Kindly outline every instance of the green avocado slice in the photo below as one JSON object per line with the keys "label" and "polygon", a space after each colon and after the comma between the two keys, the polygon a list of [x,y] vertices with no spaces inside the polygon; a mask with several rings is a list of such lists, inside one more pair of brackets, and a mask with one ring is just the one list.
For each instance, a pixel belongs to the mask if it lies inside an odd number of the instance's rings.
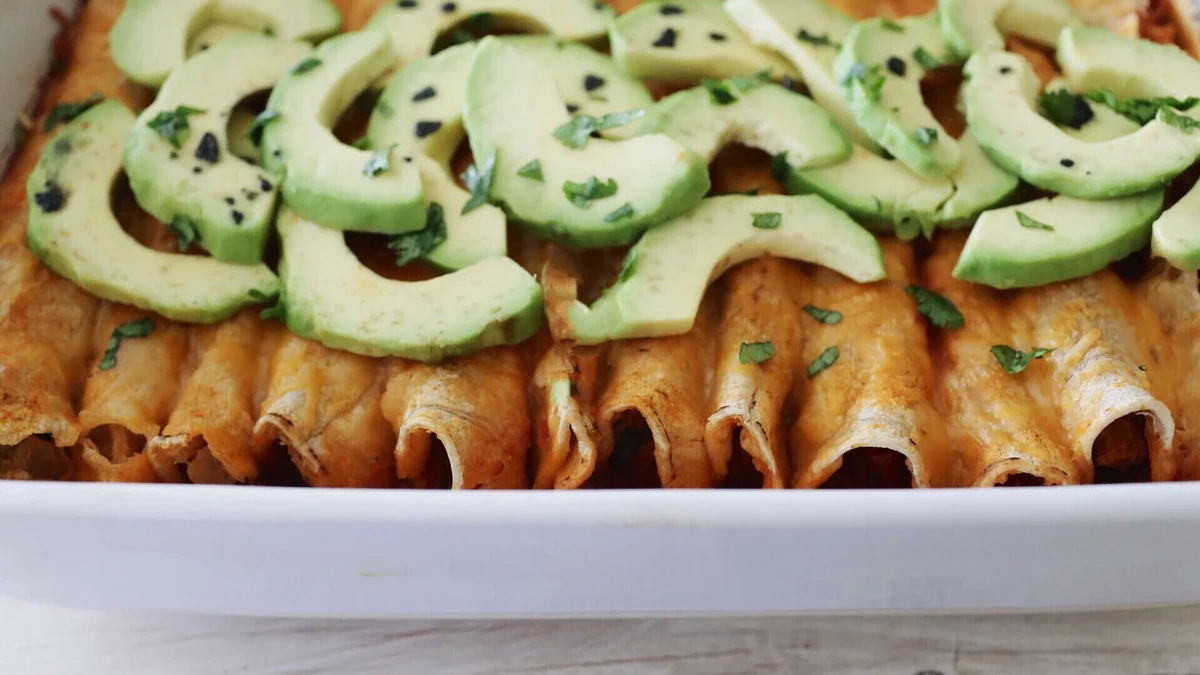
{"label": "green avocado slice", "polygon": [[1178,202],[1168,209],[1152,224],[1151,248],[1153,255],[1163,258],[1175,268],[1185,271],[1194,271],[1200,269],[1200,184],[1197,184]]}
{"label": "green avocado slice", "polygon": [[436,0],[416,0],[408,2],[384,2],[368,23],[368,27],[382,29],[390,34],[398,62],[403,66],[424,57],[432,51],[439,36],[462,24],[487,30],[500,29],[513,32],[532,33],[548,33],[564,40],[584,42],[601,42],[615,13],[607,3],[590,0],[458,0],[451,2]]}
{"label": "green avocado slice", "polygon": [[739,85],[738,78],[733,79],[704,86],[678,92],[656,103],[638,127],[638,134],[665,134],[711,162],[727,144],[736,143],[763,150],[772,155],[784,154],[790,167],[803,168],[826,166],[845,160],[851,154],[851,144],[831,117],[812,100],[773,83],[750,80]]}
{"label": "green avocado slice", "polygon": [[265,125],[262,148],[265,167],[284,176],[282,193],[285,203],[307,218],[330,228],[387,234],[397,234],[424,228],[425,210],[420,174],[411,162],[402,160],[403,149],[386,148],[374,153],[345,145],[330,130],[340,115],[365,90],[396,64],[387,34],[374,29],[340,35],[323,43],[310,57],[298,63],[274,88],[264,114],[277,116]]}
{"label": "green avocado slice", "polygon": [[980,216],[969,237],[953,273],[956,278],[1003,289],[1039,286],[1059,281],[1088,276],[1144,247],[1150,239],[1151,224],[1162,211],[1164,194],[1161,189],[1132,196],[1107,200],[1084,200],[1061,195],[987,212]]}
{"label": "green avocado slice", "polygon": [[210,323],[226,319],[243,307],[278,294],[279,281],[266,265],[235,265],[206,257],[165,253],[144,247],[122,229],[111,209],[112,187],[121,170],[121,147],[134,122],[134,115],[118,101],[104,101],[74,120],[49,142],[27,183],[29,210],[27,237],[30,250],[50,268],[98,297],[155,312],[175,321]]}
{"label": "green avocado slice", "polygon": [[1042,45],[1053,46],[1063,28],[1084,23],[1082,18],[1066,0],[939,0],[938,8],[943,36],[953,52],[964,59],[979,51],[1004,50],[1006,46],[1003,33],[1013,33]]}
{"label": "green avocado slice", "polygon": [[960,138],[961,162],[949,177],[931,178],[919,176],[897,161],[885,159],[856,146],[849,160],[826,167],[792,170],[785,185],[791,194],[818,194],[851,215],[859,222],[872,229],[893,232],[902,239],[911,240],[922,234],[931,236],[935,228],[954,228],[970,226],[975,216],[1010,199],[1019,186],[1019,179],[999,167],[989,159],[969,133]]}
{"label": "green avocado slice", "polygon": [[[592,118],[571,117],[548,69],[495,38],[485,38],[479,46],[469,72],[464,120],[477,164],[495,157],[490,196],[505,204],[509,213],[539,235],[559,240],[580,249],[628,244],[648,228],[675,217],[698,203],[711,187],[704,159],[664,135],[647,135],[616,141],[590,137],[584,124]],[[540,181],[523,170],[536,161]],[[637,119],[631,114],[624,121]]]}
{"label": "green avocado slice", "polygon": [[335,348],[369,356],[396,356],[430,363],[492,346],[519,343],[536,332],[544,322],[541,285],[524,269],[508,257],[495,257],[450,274],[420,282],[392,281],[379,276],[361,263],[345,243],[344,233],[314,224],[287,208],[282,208],[277,222],[282,244],[281,275],[287,326],[294,333]]}
{"label": "green avocado slice", "polygon": [[1200,155],[1200,133],[1181,129],[1162,120],[1162,115],[1131,134],[1105,142],[1085,142],[1066,134],[1034,110],[1039,82],[1030,64],[1021,56],[1006,52],[985,52],[972,57],[965,68],[968,79],[963,91],[968,127],[994,162],[1038,187],[1074,197],[1100,199],[1133,195],[1162,186],[1190,166]]}
{"label": "green avocado slice", "polygon": [[737,27],[726,13],[720,0],[648,0],[614,20],[608,32],[614,61],[630,75],[641,78],[689,81],[705,78],[719,79],[768,71],[775,77],[799,75],[797,71],[786,59],[754,45]]}
{"label": "green avocado slice", "polygon": [[686,215],[647,233],[630,251],[620,277],[591,307],[577,302],[569,311],[573,338],[582,344],[597,344],[608,340],[683,334],[691,329],[707,285],[729,268],[757,256],[771,255],[823,265],[863,284],[886,278],[881,248],[875,238],[844,213],[817,196],[734,196],[709,198]]}
{"label": "green avocado slice", "polygon": [[256,32],[269,31],[270,35],[285,41],[301,40],[315,42],[337,33],[342,29],[342,17],[336,6],[327,0],[129,0],[110,35],[112,57],[122,72],[134,82],[154,88],[160,86],[174,69],[183,63],[188,52],[189,40],[213,23],[231,24]]}
{"label": "green avocado slice", "polygon": [[854,25],[852,20],[821,0],[726,0],[724,7],[730,17],[753,43],[772,50],[783,56],[800,71],[811,96],[829,113],[853,142],[875,153],[881,150],[880,146],[860,128],[845,96],[843,87],[833,76],[834,63],[838,53]]}
{"label": "green avocado slice", "polygon": [[958,144],[936,119],[923,100],[920,81],[931,66],[950,64],[957,60],[942,39],[937,14],[932,14],[898,20],[872,19],[855,24],[840,51],[834,66],[834,78],[845,86],[845,92],[857,122],[867,135],[915,172],[928,177],[946,176],[956,168],[960,160]]}
{"label": "green avocado slice", "polygon": [[[368,146],[375,149],[396,145],[428,156],[420,166],[427,202],[439,202],[445,207],[447,239],[425,257],[427,261],[446,269],[460,269],[488,257],[506,254],[506,219],[502,210],[486,203],[464,215],[460,212],[470,196],[455,183],[448,167],[455,152],[466,137],[461,114],[466,97],[467,73],[477,45],[468,42],[407,65],[390,80],[373,112],[368,133]],[[650,107],[654,101],[645,86],[616,67],[606,56],[585,45],[547,36],[516,36],[497,39],[540,63],[553,77],[569,111],[599,117],[606,114]],[[419,138],[415,130],[429,127],[430,122],[440,125],[435,132]],[[601,132],[607,136],[628,130],[623,127]]]}
{"label": "green avocado slice", "polygon": [[1086,93],[1108,88],[1121,98],[1141,98],[1173,97],[1183,100],[1190,96],[1200,96],[1200,63],[1179,47],[1119,36],[1105,29],[1088,27],[1072,27],[1063,31],[1059,37],[1056,57],[1072,90]]}
{"label": "green avocado slice", "polygon": [[[245,34],[233,37],[191,59],[172,72],[153,103],[139,117],[125,144],[123,161],[133,192],[143,209],[167,224],[177,217],[187,217],[198,230],[198,243],[218,259],[242,265],[260,262],[276,208],[278,177],[234,155],[227,132],[227,120],[239,101],[255,92],[269,90],[288,69],[312,50],[305,42],[285,42],[261,35]],[[181,106],[204,111],[186,118],[188,132],[177,147],[160,133],[157,122],[175,113]]]}

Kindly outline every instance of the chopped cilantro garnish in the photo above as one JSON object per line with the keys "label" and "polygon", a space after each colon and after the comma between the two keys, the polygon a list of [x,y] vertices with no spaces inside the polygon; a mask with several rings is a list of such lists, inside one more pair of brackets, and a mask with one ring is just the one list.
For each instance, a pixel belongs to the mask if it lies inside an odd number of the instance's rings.
{"label": "chopped cilantro garnish", "polygon": [[541,165],[539,160],[535,158],[518,169],[517,175],[534,181],[543,182],[543,174]]}
{"label": "chopped cilantro garnish", "polygon": [[461,213],[464,215],[487,203],[490,195],[493,180],[496,161],[496,155],[495,150],[487,157],[482,166],[471,166],[464,173],[462,178],[472,196],[464,205]]}
{"label": "chopped cilantro garnish", "polygon": [[372,152],[363,167],[362,172],[365,177],[374,177],[383,172],[391,169],[391,154],[397,145],[392,145]]}
{"label": "chopped cilantro garnish", "polygon": [[301,61],[291,68],[289,73],[295,75],[301,75],[309,72],[322,65],[323,62],[319,59],[313,57],[309,57]]}
{"label": "chopped cilantro garnish", "polygon": [[1020,211],[1016,211],[1016,216],[1020,226],[1024,228],[1048,231],[1055,231],[1054,227],[1033,218]]}
{"label": "chopped cilantro garnish", "polygon": [[881,24],[884,29],[894,32],[904,32],[904,27],[898,23],[887,19],[882,19]]}
{"label": "chopped cilantro garnish", "polygon": [[1040,359],[1054,351],[1054,349],[1034,348],[1028,353],[1017,350],[1007,345],[994,345],[990,351],[1006,372],[1011,375],[1018,374],[1026,370],[1033,359]]}
{"label": "chopped cilantro garnish", "polygon": [[843,320],[843,316],[841,312],[834,310],[826,310],[807,303],[803,308],[805,312],[821,323],[829,325],[834,325],[838,324]]}
{"label": "chopped cilantro garnish", "polygon": [[1094,118],[1094,113],[1087,101],[1081,96],[1072,94],[1064,89],[1053,90],[1041,94],[1039,102],[1046,118],[1057,125],[1075,129],[1079,129]]}
{"label": "chopped cilantro garnish", "polygon": [[718,105],[729,105],[739,100],[729,90],[727,83],[723,81],[719,81],[706,78],[702,80],[702,86],[708,91],[711,101]]}
{"label": "chopped cilantro garnish", "polygon": [[706,79],[702,80],[702,85],[708,92],[711,100],[718,105],[728,105],[738,101],[738,94],[743,94],[770,81],[770,71],[762,71],[748,76],[737,76],[722,80],[716,80]]}
{"label": "chopped cilantro garnish", "polygon": [[835,364],[839,357],[840,351],[837,346],[832,346],[823,351],[807,368],[807,375],[809,379],[815,378],[817,375],[831,367]]}
{"label": "chopped cilantro garnish", "polygon": [[756,342],[752,343],[742,343],[739,350],[739,362],[744,365],[760,365],[770,360],[776,354],[776,350],[771,342]]}
{"label": "chopped cilantro garnish", "polygon": [[782,214],[777,212],[761,213],[753,214],[752,226],[755,228],[772,230],[780,227],[782,223]]}
{"label": "chopped cilantro garnish", "polygon": [[965,324],[965,318],[951,301],[941,295],[916,285],[910,284],[906,289],[907,293],[916,299],[919,313],[925,316],[937,327],[954,331],[962,328]]}
{"label": "chopped cilantro garnish", "polygon": [[439,203],[433,202],[428,205],[425,227],[421,230],[402,234],[391,237],[387,246],[396,253],[396,266],[404,266],[428,254],[445,241],[447,237],[447,229],[444,216],[444,209]]}
{"label": "chopped cilantro garnish", "polygon": [[48,114],[44,122],[43,131],[48,132],[58,125],[68,123],[102,101],[103,97],[98,93],[94,93],[84,101],[63,103],[54,106]]}
{"label": "chopped cilantro garnish", "polygon": [[1139,124],[1145,125],[1154,119],[1160,111],[1169,108],[1182,111],[1188,111],[1200,102],[1200,98],[1192,97],[1182,100],[1169,97],[1163,97],[1148,99],[1119,99],[1110,89],[1101,89],[1087,94],[1088,99],[1106,106],[1118,113]]}
{"label": "chopped cilantro garnish", "polygon": [[606,215],[604,221],[608,223],[611,223],[628,218],[634,215],[634,210],[630,202],[622,205],[622,206]]}
{"label": "chopped cilantro garnish", "polygon": [[1200,128],[1200,121],[1189,116],[1180,114],[1168,107],[1164,107],[1159,110],[1157,118],[1167,124],[1188,133]]}
{"label": "chopped cilantro garnish", "polygon": [[250,139],[257,145],[261,144],[262,135],[267,124],[277,119],[283,114],[278,110],[267,109],[257,116],[248,133]]}
{"label": "chopped cilantro garnish", "polygon": [[176,235],[178,242],[178,247],[181,252],[186,252],[196,240],[198,236],[196,226],[193,220],[187,216],[182,214],[176,214],[168,225],[169,230]]}
{"label": "chopped cilantro garnish", "polygon": [[106,349],[99,363],[99,370],[104,371],[110,370],[117,365],[117,354],[123,339],[144,338],[150,335],[155,330],[155,324],[152,318],[148,317],[122,324],[113,331]]}
{"label": "chopped cilantro garnish", "polygon": [[932,55],[922,46],[917,46],[913,53],[913,58],[920,66],[926,70],[932,70],[940,67],[943,65],[941,61]]}
{"label": "chopped cilantro garnish", "polygon": [[638,109],[625,112],[607,114],[599,118],[582,114],[574,116],[566,123],[557,128],[552,136],[568,147],[574,149],[582,149],[586,144],[588,139],[593,132],[624,126],[644,116],[645,110]]}
{"label": "chopped cilantro garnish", "polygon": [[595,176],[590,176],[585,183],[578,183],[571,181],[566,181],[562,189],[567,198],[576,206],[580,208],[588,208],[593,201],[605,198],[616,194],[618,189],[616,181],[610,178],[606,182],[602,182]]}
{"label": "chopped cilantro garnish", "polygon": [[822,46],[839,47],[840,45],[830,40],[828,33],[820,35],[816,35],[801,27],[797,35],[798,40],[817,46]]}
{"label": "chopped cilantro garnish", "polygon": [[851,86],[856,82],[860,83],[864,94],[870,101],[878,101],[886,78],[883,74],[880,65],[869,66],[860,62],[851,66],[842,82],[843,86]]}
{"label": "chopped cilantro garnish", "polygon": [[921,127],[916,130],[913,135],[913,140],[922,146],[927,147],[931,145],[937,140],[938,136],[937,130],[931,127]]}
{"label": "chopped cilantro garnish", "polygon": [[174,148],[180,148],[190,134],[190,128],[188,118],[193,115],[203,114],[206,110],[183,106],[179,106],[173,110],[161,112],[149,121],[147,125],[170,143]]}

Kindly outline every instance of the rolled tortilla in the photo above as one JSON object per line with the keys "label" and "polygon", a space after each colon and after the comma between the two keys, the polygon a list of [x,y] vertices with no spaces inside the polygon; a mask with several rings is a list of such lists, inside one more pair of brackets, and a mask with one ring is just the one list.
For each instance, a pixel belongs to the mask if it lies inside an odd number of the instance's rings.
{"label": "rolled tortilla", "polygon": [[1135,288],[1135,293],[1154,310],[1163,328],[1170,349],[1161,349],[1151,344],[1146,372],[1158,377],[1167,376],[1174,380],[1176,400],[1175,410],[1176,438],[1179,454],[1177,478],[1181,480],[1200,480],[1200,294],[1196,272],[1180,272],[1159,260]]}
{"label": "rolled tortilla", "polygon": [[169,482],[240,484],[256,482],[270,457],[270,446],[251,443],[251,437],[270,372],[270,358],[259,358],[273,353],[283,329],[275,323],[271,327],[257,316],[258,309],[253,308],[222,324],[194,328],[192,350],[196,366],[184,385],[166,426],[147,446],[147,455],[158,477]]}
{"label": "rolled tortilla", "polygon": [[833,366],[812,378],[800,375],[795,393],[800,404],[799,416],[792,430],[793,486],[798,488],[835,487],[936,487],[950,484],[952,458],[942,421],[929,402],[933,393],[934,373],[928,350],[925,323],[904,288],[914,279],[915,263],[912,248],[890,237],[882,241],[889,280],[870,285],[858,285],[828,270],[813,268],[811,282],[798,289],[800,301],[843,313],[843,321],[835,325],[819,325],[806,332],[806,345],[800,367],[806,368],[831,347],[838,347],[839,355]]}
{"label": "rolled tortilla", "polygon": [[101,370],[100,363],[115,329],[121,325],[148,317],[147,312],[123,305],[104,303],[93,333],[93,364],[85,385],[79,418],[83,433],[80,443],[72,452],[76,463],[75,476],[78,480],[112,482],[154,482],[155,474],[144,451],[147,442],[158,434],[168,419],[178,391],[188,353],[188,328],[154,316],[154,331],[144,338],[127,338],[122,341],[116,355],[116,365],[108,370]]}
{"label": "rolled tortilla", "polygon": [[[723,313],[718,330],[713,395],[705,431],[705,444],[717,484],[744,487],[784,488],[790,480],[787,433],[782,420],[783,410],[798,373],[803,345],[803,327],[808,325],[790,296],[789,289],[802,279],[791,262],[765,257],[744,264],[728,272],[723,279],[725,293]],[[775,355],[763,364],[741,363],[740,354],[743,343],[770,342]],[[751,463],[734,464],[750,471],[729,472],[736,448],[749,457]]]}
{"label": "rolled tortilla", "polygon": [[714,483],[714,473],[704,442],[705,423],[708,416],[708,388],[718,310],[717,294],[710,291],[702,304],[693,329],[685,335],[662,338],[626,340],[611,344],[608,361],[607,383],[603,388],[598,405],[597,420],[601,435],[601,456],[604,467],[597,477],[598,486],[692,488],[711,487]]}
{"label": "rolled tortilla", "polygon": [[404,483],[419,488],[491,489],[528,487],[525,463],[530,440],[529,410],[526,393],[527,369],[520,347],[499,347],[438,364],[424,364],[396,359],[389,361],[387,386],[381,407],[396,434],[395,455],[397,477]]}
{"label": "rolled tortilla", "polygon": [[1173,480],[1177,470],[1177,454],[1174,442],[1175,425],[1167,405],[1174,399],[1168,373],[1152,372],[1154,350],[1161,349],[1166,340],[1156,316],[1111,270],[1105,270],[1090,277],[1022,291],[1013,298],[1014,325],[1029,336],[1029,345],[1056,350],[1044,358],[1052,373],[1047,382],[1046,401],[1058,407],[1072,458],[1085,481],[1112,482],[1136,480]]}
{"label": "rolled tortilla", "polygon": [[993,345],[1007,345],[1027,352],[1037,345],[1027,344],[1025,335],[1016,335],[1007,308],[1007,295],[993,289],[956,280],[951,275],[965,241],[965,233],[944,233],[935,240],[933,256],[924,265],[927,287],[951,300],[967,319],[959,331],[936,331],[935,349],[941,368],[935,403],[945,422],[951,447],[960,460],[952,483],[961,486],[1038,485],[1079,484],[1086,476],[1073,461],[1055,406],[1042,404],[1052,369],[1044,360],[1034,360],[1022,374],[1008,375],[990,352]]}
{"label": "rolled tortilla", "polygon": [[284,333],[272,355],[270,382],[253,432],[254,456],[265,458],[276,442],[284,445],[307,484],[317,487],[389,487],[395,484],[392,452],[393,434],[379,407],[384,385],[384,372],[377,360],[340,351]]}

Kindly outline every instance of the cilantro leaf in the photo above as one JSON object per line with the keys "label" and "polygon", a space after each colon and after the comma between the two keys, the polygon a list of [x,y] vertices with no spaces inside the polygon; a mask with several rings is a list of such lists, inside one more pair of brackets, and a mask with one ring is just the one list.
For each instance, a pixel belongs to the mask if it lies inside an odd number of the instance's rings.
{"label": "cilantro leaf", "polygon": [[1094,118],[1094,112],[1084,97],[1072,94],[1064,89],[1044,92],[1039,99],[1039,104],[1048,120],[1058,125],[1078,130]]}
{"label": "cilantro leaf", "polygon": [[771,230],[779,228],[782,223],[782,214],[777,212],[769,212],[767,213],[761,213],[753,214],[753,218],[752,225],[754,228]]}
{"label": "cilantro leaf", "polygon": [[1176,128],[1188,133],[1200,128],[1200,121],[1189,116],[1180,114],[1168,107],[1163,107],[1158,112],[1157,119]]}
{"label": "cilantro leaf", "polygon": [[1033,218],[1020,211],[1016,211],[1016,216],[1020,226],[1024,228],[1048,231],[1055,231],[1054,227]]}
{"label": "cilantro leaf", "polygon": [[809,365],[807,369],[807,375],[809,379],[813,379],[818,375],[834,365],[840,356],[840,349],[836,346],[828,348]]}
{"label": "cilantro leaf", "polygon": [[322,65],[322,61],[314,57],[310,57],[301,61],[292,67],[289,71],[290,74],[295,75],[301,75],[309,72]]}
{"label": "cilantro leaf", "polygon": [[633,216],[635,212],[630,202],[622,205],[622,206],[606,215],[604,219],[605,222],[610,223],[616,222]]}
{"label": "cilantro leaf", "polygon": [[919,313],[925,316],[937,327],[954,331],[962,328],[965,324],[965,318],[951,301],[941,295],[911,283],[906,289],[906,293],[915,298]]}
{"label": "cilantro leaf", "polygon": [[396,253],[396,266],[404,266],[428,254],[444,242],[447,237],[447,230],[443,208],[439,203],[433,202],[428,205],[425,227],[421,230],[402,234],[391,237],[387,247]]}
{"label": "cilantro leaf", "polygon": [[887,19],[881,19],[881,26],[885,29],[894,32],[904,32],[904,27],[898,23]]}
{"label": "cilantro leaf", "polygon": [[535,158],[518,169],[517,175],[528,179],[540,182],[544,181],[543,176],[542,168],[539,160]]}
{"label": "cilantro leaf", "polygon": [[99,370],[104,371],[109,371],[117,365],[117,354],[121,344],[125,339],[144,338],[150,335],[156,327],[153,318],[146,317],[141,319],[121,324],[113,331],[106,349],[99,363]]}
{"label": "cilantro leaf", "polygon": [[1200,102],[1200,98],[1192,97],[1182,100],[1171,97],[1162,97],[1147,99],[1119,99],[1110,89],[1101,89],[1087,93],[1088,99],[1106,106],[1118,113],[1139,124],[1145,125],[1154,119],[1160,111],[1169,108],[1181,111],[1188,111]]}
{"label": "cilantro leaf", "polygon": [[1006,372],[1011,375],[1018,374],[1026,370],[1033,359],[1040,359],[1054,351],[1054,349],[1034,348],[1028,353],[1017,350],[1007,345],[994,345],[990,351]]}
{"label": "cilantro leaf", "polygon": [[756,342],[752,343],[742,343],[739,350],[739,362],[744,365],[760,365],[768,361],[775,356],[776,350],[771,342]]}
{"label": "cilantro leaf", "polygon": [[465,203],[461,212],[463,216],[487,203],[490,195],[496,163],[496,155],[494,149],[481,166],[470,166],[461,177],[472,195],[469,201]]}
{"label": "cilantro leaf", "polygon": [[62,103],[54,106],[48,114],[44,122],[43,131],[48,132],[58,125],[68,123],[105,99],[98,93],[94,93],[84,101]]}
{"label": "cilantro leaf", "polygon": [[820,35],[816,35],[803,28],[801,28],[796,36],[798,40],[817,46],[841,47],[840,45],[832,41],[827,33]]}
{"label": "cilantro leaf", "polygon": [[822,309],[810,304],[806,304],[803,308],[804,311],[818,321],[824,324],[831,325],[839,324],[843,319],[843,315],[839,311]]}
{"label": "cilantro leaf", "polygon": [[191,115],[204,114],[205,110],[182,105],[177,107],[172,111],[164,111],[158,114],[147,123],[149,127],[170,143],[175,148],[180,148],[190,134],[190,127],[188,119]]}
{"label": "cilantro leaf", "polygon": [[712,102],[718,105],[729,105],[739,100],[729,90],[725,82],[704,78],[701,83],[708,93]]}
{"label": "cilantro leaf", "polygon": [[916,130],[913,135],[914,140],[920,145],[924,147],[927,147],[931,145],[937,140],[938,136],[937,130],[931,127],[921,127]]}
{"label": "cilantro leaf", "polygon": [[920,66],[926,70],[933,70],[942,66],[942,62],[931,54],[923,46],[917,46],[913,53],[913,58]]}
{"label": "cilantro leaf", "polygon": [[181,252],[186,252],[197,239],[198,235],[196,226],[193,220],[187,216],[182,214],[176,214],[168,225],[169,230],[176,235],[178,242],[178,247]]}
{"label": "cilantro leaf", "polygon": [[391,170],[391,153],[396,147],[395,143],[392,145],[372,152],[363,167],[362,174],[367,177],[372,178],[385,171]]}
{"label": "cilantro leaf", "polygon": [[882,72],[882,68],[878,65],[870,66],[860,62],[852,65],[841,82],[842,86],[852,86],[857,82],[861,87],[864,95],[868,100],[876,102],[880,99],[882,88],[886,79]]}
{"label": "cilantro leaf", "polygon": [[280,117],[283,113],[278,110],[266,109],[256,117],[248,133],[250,139],[256,145],[260,145],[266,125]]}
{"label": "cilantro leaf", "polygon": [[605,198],[616,194],[618,189],[616,181],[610,178],[606,182],[602,182],[595,176],[590,176],[584,184],[566,180],[562,189],[567,198],[578,208],[588,208],[593,201]]}
{"label": "cilantro leaf", "polygon": [[646,110],[640,109],[624,112],[607,114],[599,118],[583,114],[574,116],[566,123],[556,128],[552,135],[564,145],[573,149],[580,149],[585,146],[590,135],[595,132],[627,125],[644,116]]}

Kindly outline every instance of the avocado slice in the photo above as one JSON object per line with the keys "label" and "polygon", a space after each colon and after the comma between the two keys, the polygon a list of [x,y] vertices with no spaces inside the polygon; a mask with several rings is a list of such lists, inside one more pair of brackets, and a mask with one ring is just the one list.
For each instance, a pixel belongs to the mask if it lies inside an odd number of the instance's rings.
{"label": "avocado slice", "polygon": [[852,141],[875,153],[880,152],[881,147],[859,127],[854,114],[845,98],[843,87],[833,76],[834,63],[838,53],[854,25],[854,21],[821,0],[726,0],[724,7],[729,16],[745,33],[753,43],[775,51],[784,57],[800,71],[811,96],[828,112]]}
{"label": "avocado slice", "polygon": [[774,76],[794,76],[799,74],[786,59],[756,46],[741,33],[722,7],[721,0],[649,0],[617,18],[610,26],[609,37],[613,58],[629,75],[641,78],[692,81],[702,78],[725,78],[768,71]]}
{"label": "avocado slice", "polygon": [[1159,44],[1150,41],[1119,36],[1105,29],[1086,27],[1072,27],[1063,31],[1059,38],[1056,57],[1071,88],[1079,92],[1090,92],[1107,88],[1122,98],[1140,98],[1173,97],[1181,99],[1200,94],[1200,63],[1176,45]]}
{"label": "avocado slice", "polygon": [[506,257],[491,258],[454,273],[421,282],[392,281],[379,276],[362,264],[346,244],[343,232],[319,226],[286,207],[281,209],[277,224],[282,242],[280,273],[284,286],[283,298],[288,328],[297,335],[318,341],[327,346],[369,356],[396,356],[430,363],[496,345],[519,343],[536,332],[544,322],[542,291],[537,281],[517,263]]}
{"label": "avocado slice", "polygon": [[[260,35],[242,33],[186,61],[168,77],[153,104],[140,115],[125,144],[123,162],[137,203],[155,218],[168,223],[177,217],[187,217],[198,230],[198,243],[218,259],[243,265],[260,262],[277,204],[278,177],[234,155],[227,134],[227,120],[239,101],[255,92],[267,90],[312,48],[305,42],[287,42]],[[177,145],[160,134],[160,121],[175,114],[181,106],[204,111],[186,118],[188,132]]]}
{"label": "avocado slice", "polygon": [[1175,268],[1185,271],[1194,271],[1200,269],[1200,188],[1198,183],[1179,201],[1166,211],[1152,225],[1151,248],[1153,255],[1163,258]]}
{"label": "avocado slice", "polygon": [[1003,289],[1039,286],[1059,281],[1087,276],[1144,247],[1150,239],[1151,224],[1162,211],[1165,192],[1159,189],[1132,196],[1106,200],[1085,200],[1061,195],[987,212],[980,216],[968,239],[953,273],[955,278]]}
{"label": "avocado slice", "polygon": [[831,117],[813,101],[776,84],[749,78],[734,78],[675,93],[655,104],[638,127],[638,134],[665,134],[711,162],[728,143],[738,143],[763,150],[772,155],[784,154],[790,167],[802,168],[826,166],[847,159],[851,152],[851,144]]}
{"label": "avocado slice", "polygon": [[568,41],[598,42],[603,40],[610,21],[616,16],[609,4],[589,0],[457,0],[453,2],[438,0],[412,0],[405,2],[384,2],[368,23],[368,27],[382,29],[390,34],[397,59],[402,66],[430,54],[439,36],[461,24],[488,30],[500,29],[508,32],[548,33]]}
{"label": "avocado slice", "polygon": [[[426,257],[427,261],[446,269],[460,269],[488,257],[506,254],[506,219],[501,209],[485,204],[465,215],[460,212],[470,195],[456,185],[449,169],[450,160],[465,137],[461,113],[466,96],[467,73],[477,45],[468,42],[407,65],[390,80],[373,112],[368,134],[369,148],[377,149],[395,145],[428,155],[431,160],[420,165],[427,202],[440,202],[445,208],[447,239]],[[654,102],[644,84],[620,71],[606,56],[582,44],[542,35],[496,38],[538,62],[551,73],[570,111],[595,116],[649,107]],[[418,137],[417,132],[433,125],[441,125],[432,133]],[[625,128],[604,131],[610,135]],[[435,165],[443,167],[440,174],[433,169]]]}
{"label": "avocado slice", "polygon": [[1068,136],[1034,110],[1039,81],[1030,64],[1021,56],[1006,52],[987,52],[974,55],[965,67],[968,80],[963,90],[968,126],[993,161],[1037,187],[1075,197],[1099,199],[1134,195],[1163,185],[1190,166],[1200,155],[1200,133],[1190,133],[1162,120],[1162,116],[1129,135],[1103,142],[1087,142]]}
{"label": "avocado slice", "polygon": [[[568,115],[562,96],[546,68],[497,39],[485,38],[478,47],[469,72],[464,120],[477,164],[495,156],[491,195],[506,205],[509,213],[538,234],[581,248],[627,245],[649,227],[675,217],[698,203],[711,187],[704,159],[662,134],[648,135],[617,141],[588,137],[585,118]],[[540,169],[540,180],[521,170],[536,160]]]}
{"label": "avocado slice", "polygon": [[957,60],[942,38],[936,13],[893,21],[876,18],[854,24],[834,64],[834,78],[844,84],[846,95],[858,125],[875,141],[897,159],[922,176],[935,177],[949,175],[957,166],[961,157],[957,142],[938,122],[923,100],[920,83],[929,66],[953,63]]}
{"label": "avocado slice", "polygon": [[121,171],[121,148],[134,123],[134,115],[121,103],[110,100],[98,104],[63,128],[47,145],[27,184],[29,211],[27,239],[30,250],[50,268],[100,298],[152,311],[176,321],[211,323],[226,319],[243,307],[279,293],[279,281],[266,265],[235,265],[206,257],[165,253],[146,248],[124,231],[111,210],[112,188]]}
{"label": "avocado slice", "polygon": [[953,228],[969,226],[976,215],[1010,199],[1019,186],[1019,179],[999,167],[989,159],[969,133],[960,138],[961,161],[953,173],[948,177],[929,178],[918,175],[899,162],[882,158],[856,146],[849,160],[828,167],[792,170],[785,187],[793,194],[815,193],[822,196],[871,229],[895,232],[900,239],[909,240],[923,234],[930,237],[935,228]]}
{"label": "avocado slice", "polygon": [[823,265],[863,284],[886,278],[882,252],[876,239],[844,213],[817,196],[750,196],[734,195],[707,199],[686,215],[647,233],[630,251],[619,278],[590,308],[578,302],[568,310],[574,338],[581,344],[596,344],[610,340],[683,334],[691,329],[707,285],[728,269],[744,261],[766,254]]}
{"label": "avocado slice", "polygon": [[283,175],[283,201],[303,216],[330,228],[387,234],[395,234],[424,228],[425,210],[420,174],[411,162],[403,161],[401,149],[384,149],[375,153],[342,144],[330,130],[344,110],[354,103],[355,98],[396,64],[387,34],[377,30],[365,30],[330,38],[280,80],[272,92],[266,110],[278,117],[265,125],[262,147],[266,169]]}
{"label": "avocado slice", "polygon": [[239,26],[255,32],[269,31],[274,37],[287,41],[299,40],[315,42],[340,32],[342,25],[341,15],[336,6],[328,0],[128,0],[110,35],[111,53],[118,67],[133,82],[155,88],[159,87],[173,70],[184,62],[190,39],[210,24],[221,23]]}
{"label": "avocado slice", "polygon": [[944,37],[953,52],[963,59],[981,51],[1004,50],[1006,45],[1003,33],[1012,33],[1047,47],[1055,45],[1063,28],[1083,24],[1083,19],[1066,0],[938,0],[938,12]]}

